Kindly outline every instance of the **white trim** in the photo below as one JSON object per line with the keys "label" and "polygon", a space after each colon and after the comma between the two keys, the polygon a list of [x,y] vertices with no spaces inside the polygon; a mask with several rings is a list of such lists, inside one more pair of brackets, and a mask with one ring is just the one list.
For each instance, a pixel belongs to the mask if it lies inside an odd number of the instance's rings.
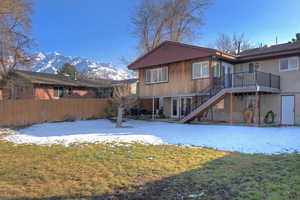
{"label": "white trim", "polygon": [[[171,118],[179,118],[180,109],[179,111],[180,103],[179,98],[171,98],[171,116],[170,114]],[[177,104],[177,115],[173,115],[173,100],[176,100]]]}
{"label": "white trim", "polygon": [[[202,62],[198,62],[192,63],[192,79],[207,78],[209,78],[210,75],[209,70],[210,68],[209,63],[208,61],[204,61]],[[196,76],[195,74],[195,70],[194,68],[196,64],[199,64],[200,66],[201,75],[200,76]],[[203,65],[204,65],[207,64],[208,70],[208,74],[204,76],[203,73]]]}
{"label": "white trim", "polygon": [[[168,82],[168,66],[162,66],[164,67],[155,68],[146,70],[145,73],[145,84],[151,84],[160,83],[164,83]],[[151,81],[153,80],[153,72],[156,71],[157,73],[161,71],[161,76],[163,76],[163,73],[162,73],[165,68],[166,70],[166,80]],[[150,72],[150,79],[152,80],[148,80],[147,77],[147,73]],[[159,79],[159,75],[157,78]]]}
{"label": "white trim", "polygon": [[[279,59],[278,64],[279,68],[279,72],[281,72],[294,71],[299,69],[299,57],[295,56],[294,57],[290,57]],[[284,59],[288,60],[288,69],[281,69],[281,61],[284,60],[286,60]],[[297,61],[297,67],[295,68],[290,68],[290,59],[296,59]]]}

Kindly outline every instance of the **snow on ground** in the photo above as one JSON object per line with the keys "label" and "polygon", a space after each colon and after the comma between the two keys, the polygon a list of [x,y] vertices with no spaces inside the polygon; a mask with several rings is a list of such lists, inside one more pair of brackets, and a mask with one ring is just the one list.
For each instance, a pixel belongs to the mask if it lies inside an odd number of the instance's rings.
{"label": "snow on ground", "polygon": [[48,144],[62,143],[65,145],[76,142],[110,142],[114,141],[121,142],[131,142],[135,141],[143,143],[156,144],[174,144],[202,146],[209,147],[221,150],[236,151],[244,153],[263,153],[270,154],[284,152],[300,152],[300,127],[264,128],[240,126],[199,125],[169,123],[161,122],[152,122],[131,120],[123,124],[129,128],[116,129],[114,124],[107,120],[93,120],[89,121],[64,122],[60,123],[47,123],[35,125],[21,130],[16,134],[5,137],[4,139],[15,143]]}

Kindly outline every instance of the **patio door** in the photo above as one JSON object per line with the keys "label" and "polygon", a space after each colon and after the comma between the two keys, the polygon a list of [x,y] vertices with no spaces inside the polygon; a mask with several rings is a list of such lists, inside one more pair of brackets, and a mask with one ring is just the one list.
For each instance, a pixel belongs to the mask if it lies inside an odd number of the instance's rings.
{"label": "patio door", "polygon": [[185,116],[189,114],[191,112],[192,106],[192,98],[190,97],[185,97],[187,98],[182,98],[181,101],[181,116]]}
{"label": "patio door", "polygon": [[233,65],[228,63],[223,63],[224,72],[224,76],[225,88],[231,87],[232,85],[232,80],[233,82],[231,74],[233,73]]}
{"label": "patio door", "polygon": [[294,125],[295,111],[295,101],[294,96],[282,96],[281,99],[282,97],[281,104],[282,102],[281,111],[281,124],[286,125]]}
{"label": "patio door", "polygon": [[179,109],[180,105],[179,98],[172,98],[171,101],[171,117],[174,118],[179,118]]}

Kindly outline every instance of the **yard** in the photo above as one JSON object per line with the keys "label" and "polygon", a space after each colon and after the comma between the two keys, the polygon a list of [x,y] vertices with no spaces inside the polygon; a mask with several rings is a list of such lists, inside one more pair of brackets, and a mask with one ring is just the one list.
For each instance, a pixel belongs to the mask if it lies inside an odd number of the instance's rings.
{"label": "yard", "polygon": [[[3,130],[0,142],[0,199],[19,200],[84,200],[109,199],[113,200],[172,199],[203,199],[208,200],[255,199],[259,200],[300,199],[300,154],[290,152],[299,150],[299,128],[260,128],[220,126],[207,126],[172,124],[156,122],[132,121],[125,122],[126,128],[116,130],[111,122],[105,120],[85,121],[41,124],[18,130],[17,134],[10,134],[8,130]],[[191,145],[209,146],[211,143],[215,148],[224,149],[229,148],[255,154],[249,154],[217,150],[204,147],[196,147]],[[259,148],[255,144],[254,138],[264,140],[256,142],[266,146]],[[241,138],[247,134],[252,134],[246,139]],[[210,135],[221,138],[219,142]],[[175,145],[166,145],[171,144],[186,144],[181,146]],[[282,138],[274,139],[275,134]],[[253,153],[260,150],[263,154]],[[78,142],[87,142],[82,144],[74,144]],[[224,135],[228,135],[227,141]],[[285,133],[287,138],[282,137]],[[229,141],[235,138],[233,142]]]}
{"label": "yard", "polygon": [[90,143],[101,142],[113,142],[117,141],[126,142],[130,142],[134,141],[142,143],[148,143],[156,145],[162,144],[198,146],[206,147],[228,151],[237,151],[243,153],[263,153],[267,154],[300,152],[300,127],[289,127],[263,128],[239,126],[198,125],[169,123],[161,122],[151,122],[134,120],[130,120],[125,123],[126,128],[116,129],[114,124],[108,120],[88,120],[84,121],[39,124],[19,130],[16,135],[12,135],[5,138],[7,140],[16,143],[21,144],[25,143],[30,144],[61,144],[68,145],[73,143],[84,142]]}

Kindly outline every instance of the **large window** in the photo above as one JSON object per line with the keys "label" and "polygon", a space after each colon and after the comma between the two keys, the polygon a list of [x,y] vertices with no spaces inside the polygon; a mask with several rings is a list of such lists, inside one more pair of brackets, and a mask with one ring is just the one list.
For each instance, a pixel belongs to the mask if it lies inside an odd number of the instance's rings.
{"label": "large window", "polygon": [[168,80],[168,67],[160,67],[162,68],[158,68],[147,70],[146,71],[146,83],[154,83],[167,82]]}
{"label": "large window", "polygon": [[193,79],[202,78],[208,78],[209,76],[209,63],[207,62],[201,62],[197,63],[193,63],[192,68],[192,77]]}
{"label": "large window", "polygon": [[63,87],[54,87],[54,97],[57,98],[62,98],[64,95],[64,91]]}
{"label": "large window", "polygon": [[280,59],[279,62],[279,71],[288,71],[297,70],[299,67],[299,58],[297,57],[291,57],[289,58]]}

